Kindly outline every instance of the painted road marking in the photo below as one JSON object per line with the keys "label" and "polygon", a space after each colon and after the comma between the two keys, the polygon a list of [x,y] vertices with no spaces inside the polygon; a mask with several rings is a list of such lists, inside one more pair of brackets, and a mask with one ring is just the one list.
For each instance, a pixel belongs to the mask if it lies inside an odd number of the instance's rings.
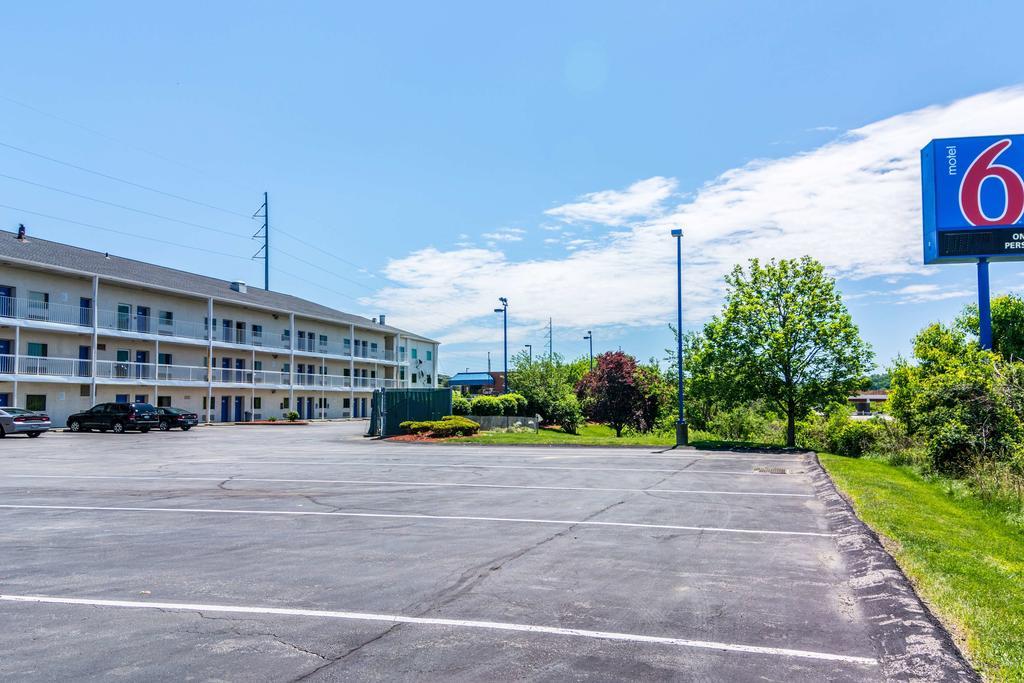
{"label": "painted road marking", "polygon": [[410,463],[354,461],[329,462],[317,461],[230,461],[208,460],[191,460],[160,463],[164,465],[216,464],[227,466],[267,465],[333,466],[337,467],[352,466],[443,468],[479,469],[516,469],[539,470],[578,471],[648,472],[686,474],[720,474],[724,475],[779,476],[764,472],[657,468],[586,467],[525,465],[444,464],[422,462]]}
{"label": "painted road marking", "polygon": [[732,652],[843,662],[871,666],[879,664],[874,658],[812,651],[678,638],[512,623],[440,618],[416,617],[403,615],[308,609],[198,604],[173,602],[151,602],[22,595],[0,595],[0,600],[11,602],[55,604],[98,607],[191,611],[242,614],[272,615],[383,622],[393,624],[412,624],[519,632],[607,640],[654,644]]}
{"label": "painted road marking", "polygon": [[230,482],[336,484],[396,485],[419,487],[453,487],[566,491],[574,491],[659,493],[792,497],[811,498],[814,494],[798,493],[724,491],[720,490],[697,490],[654,488],[613,488],[591,487],[546,486],[446,482],[424,482],[381,480],[292,479],[280,478],[148,476],[128,475],[50,475],[12,474],[3,476],[10,478],[95,480],[166,481]]}
{"label": "painted road marking", "polygon": [[190,514],[261,515],[414,519],[445,521],[473,521],[507,523],[523,523],[553,525],[582,526],[675,530],[763,535],[803,536],[832,538],[835,534],[816,532],[749,529],[617,522],[580,520],[563,520],[469,516],[327,511],[247,510],[241,509],[175,508],[112,506],[86,506],[27,504],[0,504],[0,509],[16,509],[124,512],[152,512]]}

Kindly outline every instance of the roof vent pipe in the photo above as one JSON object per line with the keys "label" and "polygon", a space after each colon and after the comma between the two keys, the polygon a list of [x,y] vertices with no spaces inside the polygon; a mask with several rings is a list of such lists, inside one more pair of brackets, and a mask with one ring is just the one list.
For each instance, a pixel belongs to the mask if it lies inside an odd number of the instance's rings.
{"label": "roof vent pipe", "polygon": [[247,293],[247,284],[243,281],[233,281],[230,286],[232,290],[241,293]]}
{"label": "roof vent pipe", "polygon": [[385,314],[381,314],[379,317],[379,322],[381,325],[385,325]]}
{"label": "roof vent pipe", "polygon": [[18,228],[17,239],[22,241],[26,241],[26,228],[23,224],[19,224]]}

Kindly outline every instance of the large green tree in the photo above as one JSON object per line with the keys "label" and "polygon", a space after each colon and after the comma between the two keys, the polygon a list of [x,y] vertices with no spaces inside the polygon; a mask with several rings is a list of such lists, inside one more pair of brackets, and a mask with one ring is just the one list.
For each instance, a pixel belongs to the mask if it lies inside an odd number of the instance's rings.
{"label": "large green tree", "polygon": [[[991,302],[992,330],[992,349],[1008,360],[1024,360],[1024,298],[1013,294],[995,297]],[[957,327],[968,334],[978,336],[979,318],[978,306],[974,304],[966,307],[956,321]]]}
{"label": "large green tree", "polygon": [[745,269],[738,265],[726,278],[728,289],[723,312],[705,326],[706,343],[712,347],[711,363],[718,378],[727,378],[732,400],[740,401],[763,400],[776,406],[787,418],[787,446],[795,447],[795,423],[813,409],[846,401],[850,393],[864,386],[866,373],[872,368],[872,350],[862,339],[835,286],[834,279],[828,276],[820,263],[809,257],[798,259],[762,262],[753,258]]}

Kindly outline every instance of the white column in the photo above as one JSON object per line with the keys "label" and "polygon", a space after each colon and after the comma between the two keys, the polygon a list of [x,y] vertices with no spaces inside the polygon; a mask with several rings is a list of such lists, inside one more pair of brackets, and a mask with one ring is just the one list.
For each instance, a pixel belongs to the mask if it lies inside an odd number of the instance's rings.
{"label": "white column", "polygon": [[207,330],[208,342],[207,374],[208,378],[208,387],[206,421],[209,425],[212,421],[213,383],[213,342],[215,331],[213,298],[209,296],[208,301]]}
{"label": "white column", "polygon": [[251,355],[251,365],[249,370],[251,378],[250,384],[251,388],[250,417],[250,421],[255,421],[255,371],[255,349],[253,348]]}
{"label": "white column", "polygon": [[153,389],[154,387],[154,394],[153,405],[158,404],[159,394],[159,388],[160,384],[159,377],[159,360],[160,356],[159,347],[159,338],[156,338],[155,343],[155,357],[153,358],[154,382]]}
{"label": "white column", "polygon": [[96,380],[98,373],[98,327],[99,305],[99,277],[94,275],[92,283],[92,325],[91,362],[91,381],[90,398],[93,405],[97,403],[97,384]]}
{"label": "white column", "polygon": [[355,409],[355,368],[354,364],[355,344],[355,329],[354,325],[350,325],[350,358],[349,362],[350,366],[350,418],[354,417]]}
{"label": "white column", "polygon": [[18,394],[18,375],[20,371],[20,359],[21,355],[20,338],[20,322],[16,318],[15,331],[14,356],[14,376],[12,402],[12,407],[19,407]]}
{"label": "white column", "polygon": [[439,386],[438,376],[439,374],[439,344],[434,344],[433,349],[433,387],[436,388]]}
{"label": "white column", "polygon": [[326,358],[322,357],[321,362],[321,367],[318,373],[319,375],[319,380],[321,384],[321,395],[320,416],[321,420],[325,420],[326,408],[325,404],[326,402],[326,375],[327,369],[326,362]]}
{"label": "white column", "polygon": [[294,411],[296,408],[294,394],[295,372],[295,353],[296,339],[295,318],[294,313],[289,313],[290,337],[289,345],[290,347],[289,378],[289,411]]}

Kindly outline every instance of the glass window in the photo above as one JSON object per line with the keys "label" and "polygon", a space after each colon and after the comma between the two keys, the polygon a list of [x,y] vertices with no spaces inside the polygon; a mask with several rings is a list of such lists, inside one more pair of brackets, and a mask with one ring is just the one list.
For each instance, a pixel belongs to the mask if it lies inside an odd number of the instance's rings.
{"label": "glass window", "polygon": [[159,353],[158,356],[158,363],[162,365],[169,365],[173,364],[173,359],[172,354],[168,353]]}
{"label": "glass window", "polygon": [[49,296],[47,292],[29,291],[29,316],[33,318],[41,318],[45,317],[48,308]]}
{"label": "glass window", "polygon": [[30,395],[32,394],[26,396],[26,409],[30,411],[46,411],[46,395]]}
{"label": "glass window", "polygon": [[117,394],[115,397],[115,402],[119,404],[127,404],[129,399],[129,394]]}
{"label": "glass window", "polygon": [[82,384],[80,387],[80,397],[89,397],[91,394],[91,389],[90,385],[86,384]]}
{"label": "glass window", "polygon": [[414,372],[411,376],[411,383],[415,384],[416,382],[417,384],[417,376]]}
{"label": "glass window", "polygon": [[35,357],[47,357],[48,353],[48,345],[44,343],[29,342],[27,345],[27,355]]}
{"label": "glass window", "polygon": [[263,369],[262,366],[262,361],[260,360],[254,360],[253,363],[253,369],[257,371],[261,371]]}
{"label": "glass window", "polygon": [[159,311],[159,324],[167,326],[173,325],[173,311]]}
{"label": "glass window", "polygon": [[431,350],[427,350],[426,353],[426,360],[428,361],[432,361],[432,352]]}
{"label": "glass window", "polygon": [[319,334],[319,345],[322,347],[326,347],[328,344],[328,339],[327,335],[325,335],[321,334],[320,336]]}
{"label": "glass window", "polygon": [[417,350],[416,348],[412,348],[411,351],[411,358],[413,359],[417,359]]}
{"label": "glass window", "polygon": [[171,407],[171,397],[167,396],[157,396],[157,407]]}
{"label": "glass window", "polygon": [[257,410],[262,408],[262,398],[258,396],[253,398],[253,408]]}

